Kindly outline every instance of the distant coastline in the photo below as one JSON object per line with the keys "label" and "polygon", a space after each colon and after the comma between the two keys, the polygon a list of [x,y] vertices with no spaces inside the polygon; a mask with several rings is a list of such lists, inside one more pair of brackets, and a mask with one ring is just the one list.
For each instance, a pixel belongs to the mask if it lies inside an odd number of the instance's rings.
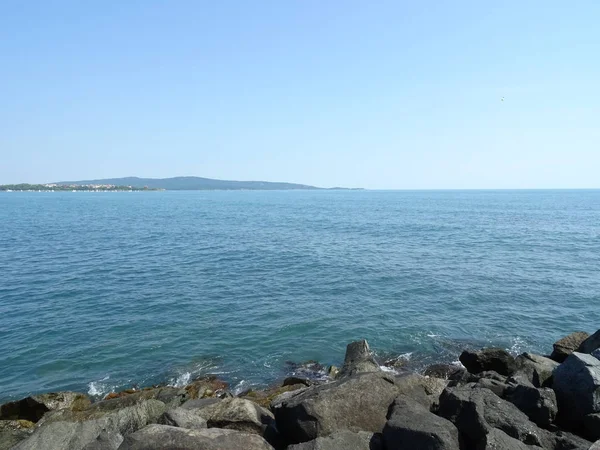
{"label": "distant coastline", "polygon": [[33,184],[21,183],[23,184],[4,185],[0,185],[0,192],[86,192],[118,192],[141,191],[154,191],[165,190],[153,188],[131,186],[125,185],[99,184],[58,184],[54,183],[46,184]]}

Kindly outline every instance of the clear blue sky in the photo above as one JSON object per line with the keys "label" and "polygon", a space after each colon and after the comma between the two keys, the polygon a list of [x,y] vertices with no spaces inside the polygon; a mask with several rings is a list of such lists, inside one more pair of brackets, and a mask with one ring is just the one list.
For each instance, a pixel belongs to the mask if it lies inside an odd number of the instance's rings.
{"label": "clear blue sky", "polygon": [[320,0],[212,1],[107,0],[97,1],[3,0],[0,6],[0,184],[127,176],[160,177],[192,175],[226,179],[282,181],[375,188],[600,188],[600,0],[439,1],[324,1]]}

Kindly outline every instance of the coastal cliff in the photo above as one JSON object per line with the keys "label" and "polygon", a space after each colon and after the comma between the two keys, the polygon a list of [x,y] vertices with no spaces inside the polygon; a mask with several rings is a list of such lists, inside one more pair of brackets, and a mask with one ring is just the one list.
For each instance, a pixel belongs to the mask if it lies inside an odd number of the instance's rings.
{"label": "coastal cliff", "polygon": [[200,378],[183,388],[158,386],[109,394],[105,399],[93,403],[85,394],[64,392],[32,396],[0,406],[0,449],[33,450],[160,450],[173,449],[322,450],[335,449],[358,450],[507,450],[511,449],[586,450],[600,446],[600,330],[592,335],[576,332],[556,342],[550,356],[524,353],[515,357],[503,349],[493,348],[463,352],[460,357],[461,365],[435,364],[420,373],[396,374],[382,370],[374,359],[366,340],[349,343],[342,369],[330,367],[328,381],[289,377],[279,385],[258,391],[247,391],[235,396],[229,392],[227,383],[215,377]]}

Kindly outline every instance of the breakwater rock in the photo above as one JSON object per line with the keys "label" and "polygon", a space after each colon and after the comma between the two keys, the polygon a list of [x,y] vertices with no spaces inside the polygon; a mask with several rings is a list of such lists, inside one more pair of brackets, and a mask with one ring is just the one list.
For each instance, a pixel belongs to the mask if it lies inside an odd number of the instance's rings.
{"label": "breakwater rock", "polygon": [[228,391],[226,383],[213,377],[198,379],[183,388],[155,387],[110,394],[107,398],[93,403],[83,394],[68,392],[32,396],[0,406],[0,450],[132,450],[136,449],[265,450],[506,450],[514,449],[588,450],[600,445],[600,415],[600,360],[596,357],[600,343],[599,332],[592,335],[576,333],[557,342],[550,357],[526,353],[516,357],[498,348],[464,352],[460,359],[464,366],[436,364],[422,373],[397,375],[382,371],[375,362],[365,340],[348,344],[344,367],[331,372],[331,380],[307,380],[296,377],[287,378],[281,385],[258,391],[248,391],[236,396]]}

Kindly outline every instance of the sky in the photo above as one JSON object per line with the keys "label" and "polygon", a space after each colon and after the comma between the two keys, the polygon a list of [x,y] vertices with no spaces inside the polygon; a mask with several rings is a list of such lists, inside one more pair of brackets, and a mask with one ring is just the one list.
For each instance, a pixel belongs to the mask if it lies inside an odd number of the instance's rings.
{"label": "sky", "polygon": [[263,0],[256,1],[148,0],[35,1],[5,0],[0,2],[0,184],[138,176],[156,178],[190,175],[221,179],[283,181],[316,185],[393,189],[600,188],[600,0],[407,1]]}

